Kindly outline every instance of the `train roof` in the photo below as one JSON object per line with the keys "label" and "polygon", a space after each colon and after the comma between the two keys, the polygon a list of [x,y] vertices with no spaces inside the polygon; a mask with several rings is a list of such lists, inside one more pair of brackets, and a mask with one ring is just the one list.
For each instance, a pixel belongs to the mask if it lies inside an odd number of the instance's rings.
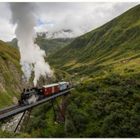
{"label": "train roof", "polygon": [[45,88],[49,87],[58,86],[60,84],[65,84],[69,82],[58,82],[60,83],[56,83],[47,85],[42,86]]}
{"label": "train roof", "polygon": [[46,88],[56,86],[60,85],[58,83],[54,83],[54,84],[45,85],[42,87]]}
{"label": "train roof", "polygon": [[64,82],[59,82],[59,84],[65,84],[69,82],[62,81]]}

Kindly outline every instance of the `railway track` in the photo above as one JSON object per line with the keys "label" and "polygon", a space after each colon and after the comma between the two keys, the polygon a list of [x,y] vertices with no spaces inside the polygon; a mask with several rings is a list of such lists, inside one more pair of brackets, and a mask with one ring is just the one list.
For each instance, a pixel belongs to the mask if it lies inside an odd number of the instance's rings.
{"label": "railway track", "polygon": [[19,113],[23,112],[31,108],[35,107],[48,101],[54,99],[58,97],[69,93],[73,88],[66,90],[53,95],[54,96],[50,96],[36,102],[32,104],[22,106],[18,105],[14,105],[3,109],[1,110],[0,111],[0,120],[2,120],[15,115]]}
{"label": "railway track", "polygon": [[0,115],[1,115],[7,112],[11,111],[20,107],[19,105],[12,105],[14,106],[7,107],[3,109],[0,110]]}

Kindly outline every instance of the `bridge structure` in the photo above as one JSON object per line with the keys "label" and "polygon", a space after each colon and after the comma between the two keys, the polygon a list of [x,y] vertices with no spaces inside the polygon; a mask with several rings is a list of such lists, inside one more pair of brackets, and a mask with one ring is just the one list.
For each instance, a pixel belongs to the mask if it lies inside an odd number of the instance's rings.
{"label": "bridge structure", "polygon": [[59,107],[61,106],[59,106],[57,101],[56,100],[57,97],[63,96],[64,97],[68,95],[71,91],[74,88],[70,88],[70,89],[65,90],[58,93],[54,94],[53,95],[48,97],[44,97],[44,98],[34,103],[27,105],[19,105],[19,104],[8,107],[1,110],[0,111],[0,121],[2,121],[11,117],[20,113],[22,113],[22,115],[14,131],[15,133],[18,129],[18,128],[20,125],[24,117],[26,112],[28,112],[28,114],[30,114],[32,109],[35,107],[47,102],[51,101],[53,110],[54,112],[54,118],[56,121],[56,114],[54,104],[55,100],[56,101],[58,108],[60,112],[62,117],[63,117],[63,120],[65,120],[64,114],[62,108]]}

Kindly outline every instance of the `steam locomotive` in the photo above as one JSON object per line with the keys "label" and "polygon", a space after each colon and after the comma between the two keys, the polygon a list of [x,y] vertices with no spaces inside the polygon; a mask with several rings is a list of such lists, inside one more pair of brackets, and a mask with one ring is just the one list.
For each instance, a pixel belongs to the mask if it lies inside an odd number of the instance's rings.
{"label": "steam locomotive", "polygon": [[61,82],[52,84],[48,85],[45,85],[40,88],[35,87],[28,89],[25,90],[25,88],[21,94],[20,100],[19,101],[19,105],[28,105],[34,103],[39,100],[43,99],[45,97],[50,96],[54,94],[56,94],[61,91],[63,91],[70,88],[71,86],[70,82]]}

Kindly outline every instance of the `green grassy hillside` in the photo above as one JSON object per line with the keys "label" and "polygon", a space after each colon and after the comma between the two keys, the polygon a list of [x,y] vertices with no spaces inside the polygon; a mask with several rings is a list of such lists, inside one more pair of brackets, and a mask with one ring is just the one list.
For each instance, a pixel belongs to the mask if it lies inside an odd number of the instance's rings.
{"label": "green grassy hillside", "polygon": [[21,89],[21,73],[19,61],[19,54],[18,50],[10,46],[6,43],[2,41],[0,41],[0,108],[8,105],[14,103],[16,99],[14,99],[18,96]]}
{"label": "green grassy hillside", "polygon": [[43,38],[42,36],[38,36],[36,40],[37,44],[41,47],[41,49],[45,50],[47,55],[53,54],[54,53],[58,50],[64,47],[70,43],[70,41],[71,43],[73,39],[71,38],[64,38],[50,39]]}
{"label": "green grassy hillside", "polygon": [[138,72],[140,67],[139,63],[140,57],[140,17],[139,13],[140,9],[140,5],[138,5],[123,14],[104,25],[88,33],[77,38],[70,44],[66,47],[58,51],[53,55],[49,57],[50,62],[56,67],[61,69],[66,70],[71,73],[77,73],[81,76],[88,76],[92,75],[94,76],[102,71],[102,75],[104,75],[110,71],[112,71],[117,72],[123,74],[127,74],[130,70],[133,74]]}

